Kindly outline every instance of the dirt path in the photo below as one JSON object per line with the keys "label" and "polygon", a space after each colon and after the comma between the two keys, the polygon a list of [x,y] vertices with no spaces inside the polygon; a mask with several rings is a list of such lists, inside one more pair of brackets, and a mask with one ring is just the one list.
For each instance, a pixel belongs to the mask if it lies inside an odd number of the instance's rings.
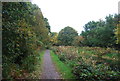
{"label": "dirt path", "polygon": [[44,55],[43,59],[42,72],[43,70],[41,78],[44,79],[60,79],[60,77],[56,70],[55,69],[55,68],[52,62],[50,55],[50,51],[48,50],[47,49]]}

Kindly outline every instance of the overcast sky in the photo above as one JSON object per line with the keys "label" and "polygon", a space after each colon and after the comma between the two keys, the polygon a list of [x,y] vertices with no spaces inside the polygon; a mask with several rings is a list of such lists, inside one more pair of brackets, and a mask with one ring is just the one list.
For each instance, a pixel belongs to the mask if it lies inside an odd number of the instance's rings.
{"label": "overcast sky", "polygon": [[51,27],[51,31],[54,32],[58,32],[65,27],[68,26],[72,27],[80,34],[83,29],[83,26],[88,22],[93,20],[96,21],[100,19],[101,19],[105,20],[104,19],[107,15],[112,14],[118,13],[118,1],[120,0],[32,0],[32,3],[37,4],[41,9],[44,16],[44,17],[48,18],[49,23]]}

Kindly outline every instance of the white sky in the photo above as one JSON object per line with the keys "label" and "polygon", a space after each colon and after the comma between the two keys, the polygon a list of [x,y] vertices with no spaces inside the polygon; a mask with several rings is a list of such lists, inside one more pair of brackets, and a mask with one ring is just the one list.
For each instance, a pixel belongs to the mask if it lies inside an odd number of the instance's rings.
{"label": "white sky", "polygon": [[100,19],[101,19],[105,20],[104,19],[107,15],[112,14],[118,13],[118,1],[120,0],[32,0],[32,3],[37,4],[41,9],[44,16],[44,17],[48,18],[49,23],[51,27],[51,31],[54,32],[58,32],[62,29],[67,26],[73,27],[74,29],[78,31],[79,35],[83,29],[83,26],[88,22],[93,20],[96,21]]}

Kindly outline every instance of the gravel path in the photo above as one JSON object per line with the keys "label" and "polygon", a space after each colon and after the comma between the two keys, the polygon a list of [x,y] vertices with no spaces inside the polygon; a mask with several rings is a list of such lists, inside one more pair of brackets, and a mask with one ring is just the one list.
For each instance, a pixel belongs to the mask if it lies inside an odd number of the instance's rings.
{"label": "gravel path", "polygon": [[48,50],[47,49],[44,55],[43,59],[42,72],[43,70],[41,78],[44,79],[60,79],[60,77],[56,70],[55,69],[55,68],[52,62],[50,55],[50,51]]}

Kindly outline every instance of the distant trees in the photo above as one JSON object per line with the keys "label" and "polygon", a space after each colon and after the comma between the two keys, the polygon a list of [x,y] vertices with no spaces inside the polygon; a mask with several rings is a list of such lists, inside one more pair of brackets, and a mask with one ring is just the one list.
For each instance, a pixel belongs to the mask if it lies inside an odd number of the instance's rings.
{"label": "distant trees", "polygon": [[[89,22],[86,24],[84,28],[85,28],[85,32],[84,30],[81,34],[85,39],[84,42],[85,45],[92,46],[102,46],[106,44],[106,42],[109,42],[105,40],[107,40],[109,39],[104,37],[107,36],[105,37],[110,37],[105,35],[109,35],[105,33],[107,33],[105,27],[105,22],[101,20],[97,22],[94,22],[96,21]],[[103,39],[104,41],[102,41]]]}
{"label": "distant trees", "polygon": [[83,46],[83,44],[84,38],[81,36],[76,36],[73,41],[72,44],[74,46]]}
{"label": "distant trees", "polygon": [[76,30],[71,27],[68,26],[66,27],[59,32],[58,36],[58,40],[60,45],[66,45],[64,46],[71,45],[72,45],[72,43],[75,37],[79,35],[78,34]]}
{"label": "distant trees", "polygon": [[119,21],[120,15],[116,14],[112,15],[110,15],[105,17],[105,20],[91,21],[84,25],[84,31],[81,31],[83,32],[79,35],[81,36],[78,36],[77,31],[72,28],[68,26],[69,27],[66,27],[60,31],[57,38],[58,38],[58,42],[57,44],[61,45],[65,45],[65,46],[69,45],[80,46],[93,46],[108,47],[116,47],[116,38],[117,40],[117,44],[120,43],[120,37],[119,35],[120,27],[118,23]]}
{"label": "distant trees", "polygon": [[85,23],[84,30],[83,32],[82,30],[81,37],[82,35],[84,39],[83,43],[84,41],[84,45],[93,46],[102,46],[100,47],[114,46],[116,44],[115,41],[116,40],[115,33],[114,34],[118,20],[118,16],[120,15],[114,14],[116,15],[111,15],[107,16],[105,21],[101,20],[94,22],[96,21],[91,21],[86,24]]}
{"label": "distant trees", "polygon": [[119,25],[118,23],[120,15],[116,14],[114,15],[110,15],[105,17],[106,20],[105,21],[101,20],[97,21],[91,21],[86,24],[85,23],[84,30],[80,35],[79,37],[77,34],[77,33],[74,29],[70,27],[66,27],[59,32],[58,37],[58,41],[60,45],[68,45],[83,46],[95,46],[106,47],[110,46],[108,47],[116,46],[116,40],[117,38],[117,42],[118,44],[120,40],[119,36],[120,38],[119,33]]}

